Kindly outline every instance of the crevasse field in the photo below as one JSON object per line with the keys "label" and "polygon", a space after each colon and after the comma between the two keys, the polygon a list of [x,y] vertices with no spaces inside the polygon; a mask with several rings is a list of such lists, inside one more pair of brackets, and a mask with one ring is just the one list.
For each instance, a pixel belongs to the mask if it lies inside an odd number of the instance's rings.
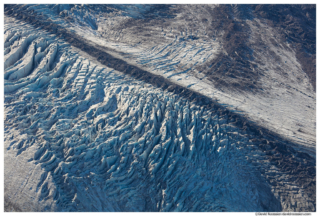
{"label": "crevasse field", "polygon": [[316,129],[315,52],[315,5],[61,5],[5,5],[4,10],[4,199],[5,211],[154,211],[260,212],[264,211],[305,212],[316,212]]}

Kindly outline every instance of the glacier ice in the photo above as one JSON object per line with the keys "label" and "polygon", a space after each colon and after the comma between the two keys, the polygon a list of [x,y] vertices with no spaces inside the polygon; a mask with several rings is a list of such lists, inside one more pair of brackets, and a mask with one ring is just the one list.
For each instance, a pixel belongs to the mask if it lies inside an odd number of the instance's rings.
{"label": "glacier ice", "polygon": [[[10,17],[5,17],[5,48],[4,94],[5,202],[15,203],[21,211],[237,211],[315,211],[315,158],[306,153],[301,152],[291,147],[290,142],[262,129],[252,127],[241,115],[226,109],[217,103],[188,98],[178,92],[158,88],[142,80],[135,79],[79,53],[70,44],[47,32],[22,23]],[[20,164],[16,170],[11,164]],[[195,55],[202,51],[195,51]]]}

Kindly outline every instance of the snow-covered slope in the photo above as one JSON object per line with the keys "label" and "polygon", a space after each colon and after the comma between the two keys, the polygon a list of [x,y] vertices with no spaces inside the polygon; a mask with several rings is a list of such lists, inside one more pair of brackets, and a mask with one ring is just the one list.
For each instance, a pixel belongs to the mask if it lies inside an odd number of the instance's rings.
{"label": "snow-covered slope", "polygon": [[[184,25],[182,15],[170,17],[164,9],[147,6],[63,6],[27,5],[6,9],[22,13],[18,16],[11,13],[5,14],[4,39],[5,120],[4,124],[5,180],[5,210],[21,211],[315,211],[315,94],[292,50],[274,45],[269,50],[279,51],[282,57],[279,61],[280,66],[276,66],[272,60],[275,56],[256,49],[255,53],[262,61],[256,67],[259,72],[264,71],[251,91],[235,86],[229,89],[215,81],[214,75],[207,72],[209,65],[219,71],[214,61],[227,51],[220,39],[222,32],[217,32],[214,41],[204,34],[182,33],[174,38],[175,31],[167,32],[157,40],[149,36],[138,34],[136,38],[125,28],[119,40],[105,29],[109,26],[100,24],[107,21],[111,25],[119,25],[125,21],[134,22],[153,19],[152,14],[165,19],[181,19],[175,26]],[[186,14],[202,11],[204,16],[216,7],[209,6],[205,10],[200,6],[191,7],[182,4]],[[252,20],[247,23],[252,31],[269,31],[262,28],[263,23]],[[40,14],[46,16],[52,25],[45,26],[32,18]],[[263,33],[265,41],[270,40],[271,33]],[[155,43],[138,41],[150,37]],[[104,21],[92,14],[107,16]],[[62,20],[62,13],[73,20]],[[253,47],[258,38],[251,36]],[[279,74],[281,70],[286,70],[287,75]],[[90,13],[91,9],[102,13]],[[161,32],[159,28],[154,34]]]}

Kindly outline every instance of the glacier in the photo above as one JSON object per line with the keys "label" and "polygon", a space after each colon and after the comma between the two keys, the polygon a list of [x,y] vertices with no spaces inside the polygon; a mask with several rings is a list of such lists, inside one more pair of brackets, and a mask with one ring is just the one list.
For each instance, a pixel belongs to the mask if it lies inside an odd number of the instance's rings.
{"label": "glacier", "polygon": [[[74,6],[62,5],[8,5],[5,10],[4,41],[4,193],[5,211],[120,211],[124,212],[141,211],[207,211],[211,212],[316,211],[315,106],[315,93],[292,49],[283,48],[278,50],[283,56],[279,62],[280,66],[296,76],[282,76],[276,70],[270,56],[258,51],[265,63],[257,66],[265,71],[260,81],[262,91],[268,91],[269,95],[215,85],[205,71],[218,65],[205,66],[227,51],[218,39],[224,35],[218,31],[213,41],[189,30],[175,35],[170,25],[165,30],[156,30],[169,39],[160,38],[157,44],[136,41],[133,37],[111,29],[102,29],[124,22],[137,22],[153,18],[154,11],[158,11],[157,17],[168,19],[183,19],[181,14],[174,18],[165,13],[166,9],[143,5],[109,6],[110,12],[104,14],[105,6],[79,5]],[[259,21],[247,20],[250,30],[259,31],[264,24]],[[46,16],[50,25],[34,20],[41,15]],[[197,9],[181,5],[187,13],[195,14]],[[210,6],[209,11],[217,6]]]}

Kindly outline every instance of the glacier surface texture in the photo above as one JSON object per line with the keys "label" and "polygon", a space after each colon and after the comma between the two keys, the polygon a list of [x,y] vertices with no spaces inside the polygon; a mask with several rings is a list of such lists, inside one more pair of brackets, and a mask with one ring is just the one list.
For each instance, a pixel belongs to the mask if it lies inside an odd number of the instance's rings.
{"label": "glacier surface texture", "polygon": [[4,211],[126,211],[167,211],[252,212],[273,211],[316,212],[316,156],[315,5],[4,5]]}

